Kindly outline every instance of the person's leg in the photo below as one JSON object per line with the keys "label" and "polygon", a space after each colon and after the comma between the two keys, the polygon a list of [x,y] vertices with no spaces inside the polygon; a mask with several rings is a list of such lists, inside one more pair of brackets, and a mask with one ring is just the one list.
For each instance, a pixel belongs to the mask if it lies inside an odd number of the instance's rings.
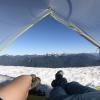
{"label": "person's leg", "polygon": [[1,88],[0,91],[0,97],[4,99],[2,100],[26,100],[28,95],[28,92],[31,86],[32,81],[32,77],[29,75],[23,75],[21,76],[20,76],[15,79],[10,83],[6,86]]}
{"label": "person's leg", "polygon": [[53,100],[62,100],[69,95],[64,91],[65,90],[61,87],[57,87],[53,88],[53,89],[50,93],[50,97],[49,95],[50,98],[48,99]]}
{"label": "person's leg", "polygon": [[70,82],[72,83],[68,83],[66,86],[66,91],[70,94],[80,94],[90,92],[95,92],[96,90],[92,88],[85,86],[82,85],[77,82]]}
{"label": "person's leg", "polygon": [[81,95],[82,100],[100,100],[100,92],[91,92],[82,94]]}

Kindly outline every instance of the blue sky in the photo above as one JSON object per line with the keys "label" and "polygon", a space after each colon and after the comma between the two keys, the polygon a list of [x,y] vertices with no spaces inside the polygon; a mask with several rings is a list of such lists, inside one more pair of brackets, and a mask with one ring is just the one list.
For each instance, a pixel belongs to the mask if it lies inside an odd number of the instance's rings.
{"label": "blue sky", "polygon": [[26,32],[17,39],[8,47],[2,52],[1,51],[1,55],[7,54],[12,55],[21,55],[30,54],[28,55],[34,54],[38,54],[55,53],[68,53],[66,54],[73,53],[92,53],[96,52],[97,48],[90,43],[78,34],[67,28],[63,25],[59,23],[50,17],[47,17],[33,27]]}

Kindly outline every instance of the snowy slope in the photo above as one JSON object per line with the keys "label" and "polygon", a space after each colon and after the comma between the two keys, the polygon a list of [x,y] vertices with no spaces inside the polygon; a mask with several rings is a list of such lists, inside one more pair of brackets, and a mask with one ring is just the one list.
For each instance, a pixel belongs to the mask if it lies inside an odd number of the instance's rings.
{"label": "snowy slope", "polygon": [[[59,70],[63,70],[65,74],[64,76],[66,77],[69,82],[71,81],[75,81],[79,82],[84,85],[87,85],[95,87],[96,86],[100,85],[100,66],[95,67],[79,68],[53,68],[55,69],[49,68],[42,68],[26,67],[22,67],[6,66],[0,66],[0,82],[7,80],[12,79],[11,77],[15,77],[20,75],[27,74],[27,75],[31,74],[35,74],[41,78],[42,79],[42,83],[44,84],[48,84],[50,86],[51,83],[54,78],[55,73]],[[8,77],[9,75],[10,77]]]}

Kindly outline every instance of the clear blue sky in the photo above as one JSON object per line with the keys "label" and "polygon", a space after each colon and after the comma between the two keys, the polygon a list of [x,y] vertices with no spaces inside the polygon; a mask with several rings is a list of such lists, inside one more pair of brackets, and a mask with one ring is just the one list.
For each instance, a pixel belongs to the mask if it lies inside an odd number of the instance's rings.
{"label": "clear blue sky", "polygon": [[67,28],[63,25],[59,23],[50,17],[47,17],[33,27],[26,32],[22,35],[16,40],[8,47],[2,52],[1,51],[1,55],[7,54],[12,55],[17,55],[34,54],[38,54],[55,53],[87,53],[96,52],[96,47],[91,44],[78,34]]}

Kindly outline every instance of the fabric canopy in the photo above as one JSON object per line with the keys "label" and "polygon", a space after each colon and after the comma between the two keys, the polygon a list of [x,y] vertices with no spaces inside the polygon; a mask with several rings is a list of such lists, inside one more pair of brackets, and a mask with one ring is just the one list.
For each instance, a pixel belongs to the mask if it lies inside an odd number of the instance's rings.
{"label": "fabric canopy", "polygon": [[44,18],[49,15],[53,17],[56,20],[63,24],[79,33],[82,36],[99,48],[100,48],[100,11],[99,13],[100,5],[100,0],[0,0],[0,51],[2,50],[15,40],[18,37],[23,33],[33,26],[37,23]]}

